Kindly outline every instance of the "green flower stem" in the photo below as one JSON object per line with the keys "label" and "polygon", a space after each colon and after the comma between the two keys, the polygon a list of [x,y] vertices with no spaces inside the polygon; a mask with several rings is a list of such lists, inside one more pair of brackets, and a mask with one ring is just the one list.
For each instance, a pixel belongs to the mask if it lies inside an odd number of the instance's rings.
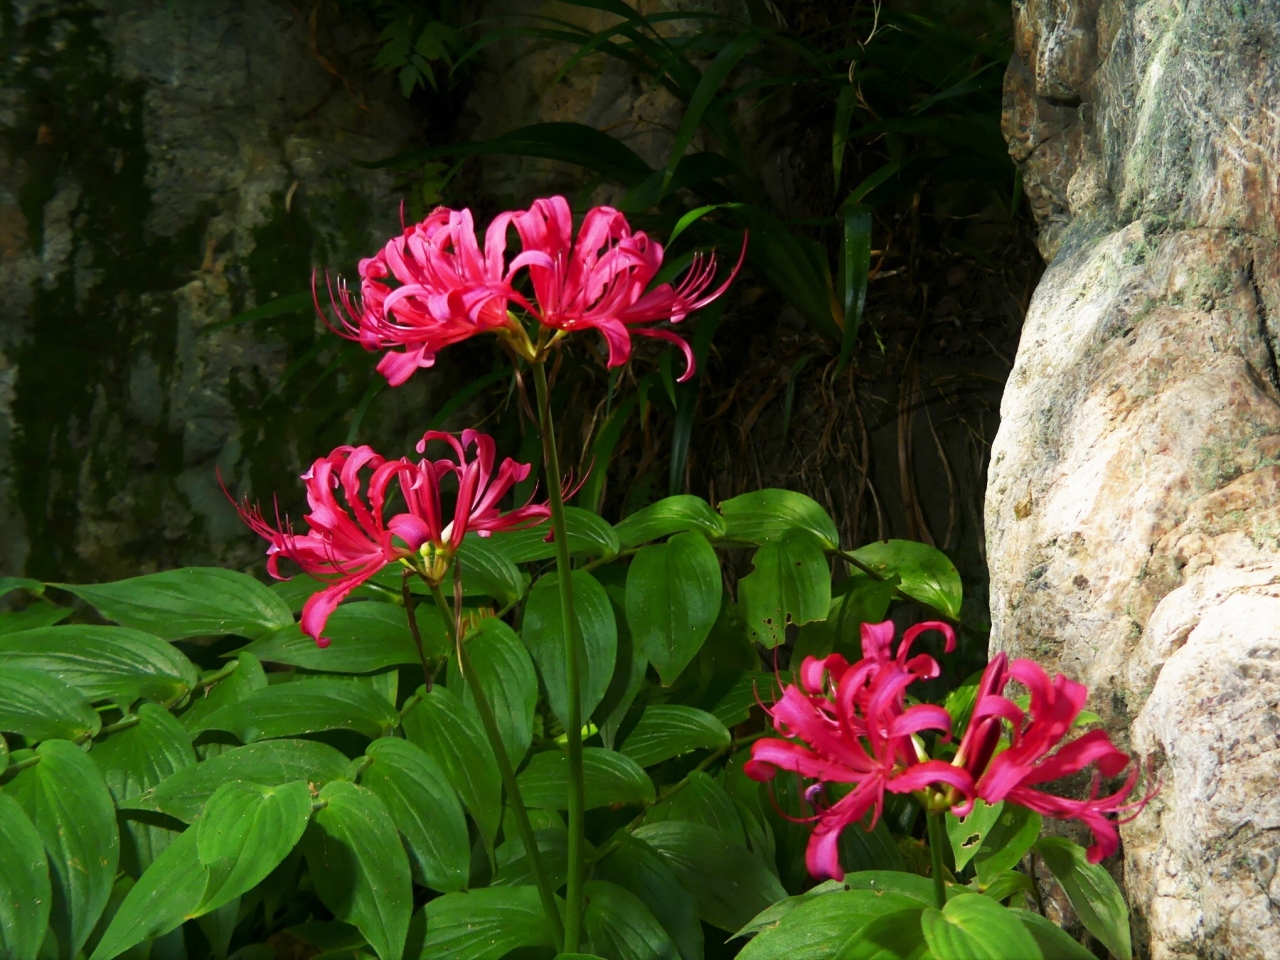
{"label": "green flower stem", "polygon": [[928,838],[931,861],[933,885],[937,909],[942,909],[946,903],[946,893],[945,870],[943,860],[943,851],[946,840],[945,826],[943,821],[944,813],[928,812],[926,815],[928,831]]}
{"label": "green flower stem", "polygon": [[473,669],[465,643],[459,642],[450,606],[438,584],[430,584],[432,596],[445,624],[447,633],[456,648],[460,669],[473,696],[478,713],[494,754],[523,845],[528,855],[533,876],[550,926],[557,951],[562,951],[564,942],[564,931],[553,888],[549,880],[530,820],[519,789],[515,773],[500,735],[491,705]]}
{"label": "green flower stem", "polygon": [[565,952],[575,952],[579,949],[584,898],[585,859],[584,855],[585,809],[581,703],[581,665],[583,661],[574,613],[570,564],[558,452],[549,402],[549,393],[544,364],[533,364],[539,421],[556,557],[557,577],[561,605],[563,634],[566,638],[566,672],[569,702],[566,729],[569,766],[569,794],[567,802],[568,830],[568,875],[566,895]]}

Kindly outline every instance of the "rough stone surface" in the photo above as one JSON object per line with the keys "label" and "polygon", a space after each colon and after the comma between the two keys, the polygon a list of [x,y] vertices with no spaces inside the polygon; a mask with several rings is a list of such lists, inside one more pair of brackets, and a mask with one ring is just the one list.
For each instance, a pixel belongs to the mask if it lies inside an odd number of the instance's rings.
{"label": "rough stone surface", "polygon": [[1006,75],[1004,129],[1041,229],[1040,246],[1050,263],[1028,313],[993,452],[986,506],[993,614],[992,647],[1035,658],[1090,685],[1094,704],[1120,739],[1153,764],[1164,785],[1157,800],[1125,830],[1124,879],[1139,920],[1139,935],[1153,958],[1280,957],[1280,521],[1280,399],[1275,326],[1280,320],[1280,259],[1276,244],[1280,185],[1280,4],[1104,0],[1015,2],[1016,54]]}

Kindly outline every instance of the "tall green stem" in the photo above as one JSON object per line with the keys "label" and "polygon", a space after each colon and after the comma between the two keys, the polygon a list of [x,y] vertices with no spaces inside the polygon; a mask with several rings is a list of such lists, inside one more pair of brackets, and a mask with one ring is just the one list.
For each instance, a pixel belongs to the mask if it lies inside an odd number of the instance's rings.
{"label": "tall green stem", "polygon": [[566,895],[565,952],[575,952],[579,949],[583,906],[585,862],[584,823],[584,786],[581,702],[581,665],[583,661],[573,608],[571,574],[560,467],[554,428],[549,402],[549,393],[544,364],[533,364],[539,421],[553,533],[562,619],[562,631],[566,641],[566,674],[568,690],[568,712],[566,731],[569,766],[568,827],[568,875]]}
{"label": "tall green stem", "polygon": [[929,846],[931,859],[933,887],[937,909],[942,909],[946,903],[945,870],[943,856],[944,845],[947,841],[943,819],[946,814],[929,812],[926,814]]}
{"label": "tall green stem", "polygon": [[474,670],[465,643],[459,642],[453,614],[439,584],[430,584],[434,601],[445,623],[447,633],[457,651],[460,669],[471,692],[485,732],[493,750],[516,825],[526,852],[543,907],[552,930],[557,951],[564,949],[564,931],[552,884],[545,869],[530,820],[519,789],[515,773],[501,738],[492,708]]}

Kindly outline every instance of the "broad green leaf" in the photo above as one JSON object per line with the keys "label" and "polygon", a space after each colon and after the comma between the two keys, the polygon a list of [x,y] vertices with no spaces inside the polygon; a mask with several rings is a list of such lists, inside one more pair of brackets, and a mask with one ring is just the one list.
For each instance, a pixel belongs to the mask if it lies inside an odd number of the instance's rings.
{"label": "broad green leaf", "polygon": [[974,860],[977,870],[977,878],[980,885],[987,886],[997,875],[1015,867],[1040,836],[1042,818],[1040,814],[1014,803],[1005,803],[988,831],[984,834],[980,848]]}
{"label": "broad green leaf", "polygon": [[642,901],[659,921],[675,943],[682,960],[703,960],[704,935],[698,920],[696,906],[689,892],[683,887],[662,855],[646,844],[628,836],[622,836],[617,850],[597,864],[595,877],[611,882],[628,890]]}
{"label": "broad green leaf", "polygon": [[711,925],[727,931],[738,930],[769,905],[786,897],[786,892],[775,875],[754,855],[720,832],[701,824],[673,821],[640,826],[633,835],[654,848],[664,857],[681,883],[695,898],[701,918]]}
{"label": "broad green leaf", "polygon": [[276,684],[254,691],[244,698],[222,707],[205,717],[192,732],[214,729],[230,731],[244,743],[337,729],[352,730],[371,738],[383,735],[396,727],[400,719],[393,705],[383,696],[368,685],[349,680],[303,679],[296,681]]}
{"label": "broad green leaf", "polygon": [[421,696],[421,701],[407,711],[403,719],[405,736],[424,751],[442,770],[476,823],[487,847],[492,848],[500,822],[502,802],[502,786],[496,758],[477,717],[455,694],[437,684],[430,692]]}
{"label": "broad green leaf", "polygon": [[[570,554],[604,558],[615,556],[621,547],[618,538],[611,525],[595,514],[579,507],[565,507],[565,514]],[[555,554],[555,544],[547,539],[550,529],[549,524],[514,531],[495,533],[489,539],[490,548],[514,564],[551,559]],[[465,568],[463,574],[465,583],[466,573]]]}
{"label": "broad green leaf", "polygon": [[173,930],[194,914],[204,892],[209,872],[199,861],[196,850],[196,831],[188,829],[177,837],[144,873],[128,892],[89,960],[111,960],[138,944],[155,940]]}
{"label": "broad green leaf", "polygon": [[842,832],[839,841],[839,856],[844,870],[855,872],[877,870],[894,871],[903,871],[907,869],[900,849],[883,817],[869,830],[865,829],[867,821],[851,825]]}
{"label": "broad green leaf", "polygon": [[12,960],[36,960],[45,934],[50,912],[51,892],[48,863],[41,838],[23,808],[11,797],[0,793],[0,864],[6,865],[0,872],[0,954]]}
{"label": "broad green leaf", "polygon": [[678,960],[678,951],[674,942],[643,901],[624,887],[602,880],[589,880],[585,885],[586,905],[583,920],[583,926],[592,950],[598,954],[623,960]]}
{"label": "broad green leaf", "polygon": [[779,539],[789,532],[804,529],[814,535],[825,549],[836,549],[839,545],[839,534],[829,514],[815,501],[803,494],[783,489],[763,489],[744,494],[721,503],[719,508],[728,526],[724,535],[728,539],[756,543]]}
{"label": "broad green leaf", "polygon": [[437,762],[408,740],[389,737],[375,740],[365,752],[370,762],[361,775],[361,785],[381,797],[407,846],[414,878],[424,885],[441,892],[459,891],[466,888],[470,865],[470,844],[463,808],[445,773]]}
{"label": "broad green leaf", "polygon": [[336,781],[320,790],[319,800],[326,805],[316,812],[302,842],[311,878],[320,899],[336,918],[356,926],[382,960],[401,960],[413,906],[413,897],[409,861],[387,808],[375,793],[351,783]]}
{"label": "broad green leaf", "polygon": [[[651,803],[655,796],[654,786],[647,774],[633,761],[621,754],[595,747],[583,748],[583,768],[586,808]],[[518,777],[518,784],[526,805],[532,808],[566,809],[569,789],[569,762],[567,754],[557,749],[535,754]]]}
{"label": "broad green leaf", "polygon": [[25,630],[51,626],[65,619],[71,614],[71,609],[45,604],[34,604],[20,611],[0,614],[0,635],[18,632]]}
{"label": "broad green leaf", "polygon": [[1005,902],[1019,894],[1035,895],[1035,883],[1029,874],[1013,870],[1008,870],[990,877],[986,883],[975,881],[969,885],[970,889],[976,889],[982,894],[998,901]]}
{"label": "broad green leaf", "polygon": [[1062,885],[1083,925],[1116,956],[1124,960],[1131,960],[1132,950],[1128,913],[1122,893],[1106,869],[1099,864],[1089,863],[1085,849],[1065,838],[1043,837],[1035,845],[1035,850],[1042,856],[1046,865]]}
{"label": "broad green leaf", "polygon": [[635,644],[656,669],[664,686],[672,684],[700,649],[717,618],[723,589],[719,562],[715,552],[699,532],[684,532],[671,537],[666,543],[642,547],[630,564],[626,586],[626,617]]}
{"label": "broad green leaf", "polygon": [[980,799],[975,799],[973,808],[969,814],[963,818],[950,814],[946,815],[945,820],[948,836],[953,853],[956,871],[961,871],[982,848],[984,839],[994,826],[1004,807],[1003,803],[991,805]]}
{"label": "broad green leaf", "polygon": [[346,777],[350,761],[332,746],[309,740],[269,740],[232,749],[171,775],[154,787],[128,801],[121,802],[120,806],[162,812],[188,823],[197,821],[211,795],[226,782],[241,781],[275,786],[299,779],[317,786]]}
{"label": "broad green leaf", "polygon": [[198,679],[196,668],[179,650],[157,637],[128,628],[77,624],[34,629],[0,637],[0,670],[25,669],[45,672],[75,688],[90,700],[106,698],[127,699],[143,697],[163,702],[175,702],[192,691]]}
{"label": "broad green leaf", "polygon": [[553,937],[536,888],[532,886],[482,888],[466,893],[449,893],[428,902],[426,906],[427,930],[421,958],[447,958],[451,960],[499,960],[519,948],[552,947]]}
{"label": "broad green leaf", "polygon": [[[915,900],[924,905],[931,905],[936,901],[931,879],[901,871],[870,870],[847,873],[842,882],[845,888],[899,894]],[[955,894],[954,888],[949,888],[948,896]]]}
{"label": "broad green leaf", "polygon": [[990,898],[974,895],[962,895],[950,899],[941,911],[931,907],[925,909],[921,918],[921,927],[926,943],[935,956],[965,960],[1007,960],[1013,956],[1023,960],[1042,960],[1042,954],[1035,939],[1021,922],[1004,907]]}
{"label": "broad green leaf", "polygon": [[37,670],[6,667],[0,670],[0,730],[22,735],[34,741],[54,739],[80,740],[95,736],[101,727],[100,717],[81,693],[55,677]]}
{"label": "broad green leaf", "polygon": [[257,690],[263,689],[269,684],[259,659],[248,651],[242,650],[236,654],[237,668],[217,683],[204,688],[203,692],[193,697],[190,704],[178,718],[187,731],[198,731],[204,719],[225,705],[241,700]]}
{"label": "broad green leaf", "polygon": [[3,790],[19,803],[33,824],[46,849],[52,881],[52,906],[50,923],[63,956],[74,956],[84,944],[102,912],[113,886],[119,855],[119,841],[113,800],[96,767],[84,751],[66,740],[48,740],[34,750],[40,762],[20,772]]}
{"label": "broad green leaf", "polygon": [[38,596],[45,592],[45,584],[38,580],[20,577],[0,577],[0,598],[18,589],[24,589]]}
{"label": "broad green leaf", "polygon": [[555,956],[554,960],[605,960],[596,954],[573,953],[560,953]]}
{"label": "broad green leaf", "polygon": [[[536,828],[539,816],[550,811],[530,810],[530,817],[535,826],[534,837],[544,871],[553,888],[560,888],[566,882],[568,874],[568,833],[558,815],[554,817],[559,822],[550,827]],[[522,886],[536,883],[531,863],[523,843],[509,815],[504,832],[507,836],[496,852],[496,872],[489,886]]]}
{"label": "broad green leaf", "polygon": [[[531,744],[538,693],[537,675],[528,651],[518,635],[504,622],[495,618],[482,620],[478,629],[466,642],[470,661],[493,712],[504,747],[513,767],[518,767]],[[469,683],[455,673],[450,674],[450,689],[456,689],[465,704],[474,709],[474,700]],[[450,670],[457,670],[455,661]]]}
{"label": "broad green leaf", "polygon": [[592,713],[605,748],[614,749],[619,730],[645,682],[648,662],[643,653],[636,648],[625,615],[625,587],[619,583],[610,583],[605,589],[613,608],[618,635],[614,671],[604,696]]}
{"label": "broad green leaf", "polygon": [[[179,722],[167,711],[154,704],[144,703],[138,711],[138,724],[113,733],[95,745],[89,754],[118,805],[134,799],[175,773],[194,766],[197,761],[190,738]],[[174,831],[133,819],[121,818],[121,862],[125,871],[136,877],[151,864],[176,836]]]}
{"label": "broad green leaf", "polygon": [[[264,661],[287,664],[318,671],[342,673],[367,673],[399,665],[416,665],[420,662],[403,607],[388,603],[362,601],[340,605],[326,623],[325,634],[332,642],[327,648],[319,648],[311,637],[302,634],[300,625],[292,623],[244,649]],[[433,604],[420,602],[415,612],[426,655],[434,661],[448,656],[451,648],[441,619]]]}
{"label": "broad green leaf", "polygon": [[[529,577],[516,566],[509,557],[491,544],[492,537],[481,537],[474,535],[465,537],[455,556],[454,577],[460,570],[465,596],[481,595],[491,597],[504,605],[522,597],[528,587]],[[546,527],[542,526],[540,535],[545,536]]]}
{"label": "broad green leaf", "polygon": [[647,707],[636,725],[627,736],[620,751],[644,768],[700,748],[715,749],[727,746],[731,740],[730,733],[723,723],[710,713],[692,707],[669,704],[655,704]]}
{"label": "broad green leaf", "polygon": [[739,845],[746,846],[746,836],[741,816],[732,799],[714,778],[702,771],[694,770],[686,777],[686,785],[652,807],[645,815],[645,822],[684,821],[704,824],[719,831]]}
{"label": "broad green leaf", "polygon": [[198,861],[209,870],[209,879],[197,913],[206,914],[237,898],[257,885],[288,855],[302,836],[311,816],[311,795],[306,781],[299,780],[277,786],[267,786],[240,781],[224,784],[210,798],[196,827]]}
{"label": "broad green leaf", "polygon": [[98,585],[52,584],[72,593],[94,607],[106,618],[127,627],[153,634],[167,640],[176,640],[190,637],[235,634],[251,639],[263,637],[294,621],[288,605],[254,578],[235,571],[211,567],[189,567]]}
{"label": "broad green leaf", "polygon": [[1059,926],[1037,913],[1027,910],[1012,908],[1008,911],[1020,921],[1035,940],[1042,953],[1045,960],[1096,960],[1096,955],[1070,936]]}
{"label": "broad green leaf", "polygon": [[[617,648],[617,627],[612,606],[604,589],[596,579],[585,571],[574,571],[571,577],[573,601],[584,657],[581,666],[582,718],[588,717],[603,698],[613,675]],[[566,669],[566,639],[563,634],[559,588],[556,574],[549,574],[534,584],[525,605],[522,627],[522,635],[540,672],[550,705],[562,724],[567,722],[569,699]]]}
{"label": "broad green leaf", "polygon": [[962,584],[956,568],[942,552],[925,544],[906,540],[889,540],[870,543],[853,552],[853,556],[870,569],[886,577],[897,575],[900,579],[899,590],[907,596],[937,610],[950,619],[959,619],[962,598]]}
{"label": "broad green leaf", "polygon": [[876,918],[895,912],[920,907],[912,899],[898,894],[883,894],[865,890],[840,890],[805,900],[751,940],[739,954],[740,960],[770,960],[775,957],[790,960],[828,960],[864,926]]}
{"label": "broad green leaf", "polygon": [[860,632],[862,623],[879,623],[886,619],[888,608],[893,599],[896,587],[896,581],[878,581],[860,573],[856,573],[836,586],[825,619],[811,622],[801,627],[792,656],[792,662],[800,662],[807,656],[824,657],[833,652],[843,651],[852,658],[860,654],[861,646]]}
{"label": "broad green leaf", "polygon": [[753,638],[771,649],[786,641],[787,623],[801,624],[826,618],[830,604],[830,572],[821,541],[807,530],[791,530],[777,539],[767,540],[758,547],[753,558],[753,572],[739,581],[739,595],[746,624]]}
{"label": "broad green leaf", "polygon": [[722,675],[723,683],[706,705],[709,712],[726,726],[730,728],[747,720],[751,709],[761,702],[770,703],[778,693],[778,684],[786,682],[785,673],[782,681],[772,672],[753,670],[726,672]]}
{"label": "broad green leaf", "polygon": [[754,936],[777,927],[784,917],[812,899],[832,893],[845,891],[849,889],[839,881],[828,879],[797,895],[791,896],[772,905],[753,918],[750,922],[734,934],[733,939]]}
{"label": "broad green leaf", "polygon": [[726,522],[702,498],[690,495],[677,495],[660,500],[632,514],[614,526],[620,545],[628,548],[677,533],[692,531],[700,533],[709,539],[719,539],[726,532]]}
{"label": "broad green leaf", "polygon": [[945,960],[960,960],[947,955],[937,957],[930,951],[921,927],[921,918],[926,907],[918,906],[879,916],[864,924],[834,955],[834,960]]}
{"label": "broad green leaf", "polygon": [[218,908],[195,918],[197,926],[204,935],[212,948],[214,960],[226,960],[232,938],[238,923],[241,904],[241,897],[234,897]]}

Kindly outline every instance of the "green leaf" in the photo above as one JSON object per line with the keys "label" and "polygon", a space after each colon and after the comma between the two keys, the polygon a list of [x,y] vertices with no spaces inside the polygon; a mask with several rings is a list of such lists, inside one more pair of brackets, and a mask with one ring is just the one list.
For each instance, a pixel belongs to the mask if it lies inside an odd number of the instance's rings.
{"label": "green leaf", "polygon": [[[565,507],[567,540],[571,554],[603,558],[615,556],[621,547],[612,526],[595,514],[579,507]],[[547,539],[549,528],[545,524],[516,531],[495,533],[489,539],[490,548],[507,558],[511,563],[519,564],[550,559],[555,555],[555,544]]]}
{"label": "green leaf", "polygon": [[[189,736],[179,722],[167,711],[154,704],[144,703],[138,711],[138,724],[112,733],[92,749],[89,756],[99,770],[114,800],[119,805],[138,797],[176,772],[195,766],[196,758]],[[137,877],[156,859],[176,836],[173,831],[133,819],[121,818],[121,859],[124,870]]]}
{"label": "green leaf", "polygon": [[437,685],[404,715],[403,726],[406,737],[424,751],[442,770],[476,823],[487,847],[491,848],[500,823],[502,800],[502,786],[496,758],[476,715],[452,691]]}
{"label": "green leaf", "polygon": [[44,844],[52,877],[52,905],[50,923],[62,955],[74,956],[84,944],[105,906],[113,885],[119,857],[119,840],[112,798],[99,773],[84,751],[66,740],[48,740],[34,750],[40,762],[20,772],[3,790],[23,807]]}
{"label": "green leaf", "polygon": [[443,769],[422,750],[406,740],[391,737],[375,740],[365,753],[371,762],[361,774],[361,784],[380,797],[390,812],[409,853],[414,878],[424,885],[441,892],[461,891],[466,888],[470,866],[470,843],[463,808]]}
{"label": "green leaf", "polygon": [[159,811],[188,823],[197,821],[211,795],[226,782],[243,781],[275,786],[297,780],[305,780],[317,786],[346,777],[349,761],[342,753],[325,744],[308,740],[271,740],[231,749],[171,775],[154,787],[131,799],[120,803],[121,807]]}
{"label": "green leaf", "polygon": [[666,543],[642,547],[629,566],[626,587],[626,616],[635,644],[656,669],[664,686],[672,684],[701,648],[718,615],[723,588],[718,557],[701,533],[685,532],[673,536]]}
{"label": "green leaf", "polygon": [[[534,720],[538,694],[538,682],[533,663],[524,644],[516,633],[504,622],[494,617],[481,621],[477,632],[466,641],[471,664],[492,708],[502,742],[513,767],[519,767],[532,741]],[[461,700],[474,711],[474,698],[464,678],[451,673],[449,686],[460,685]],[[456,662],[451,665],[451,671],[457,669]]]}
{"label": "green leaf", "polygon": [[45,672],[77,689],[90,700],[106,698],[129,699],[142,697],[163,702],[175,702],[192,691],[198,679],[194,665],[176,648],[156,637],[127,628],[89,625],[65,625],[29,630],[0,637],[0,670],[25,669]]}
{"label": "green leaf", "polygon": [[348,782],[336,781],[321,789],[319,800],[326,805],[315,814],[302,842],[309,870],[318,897],[337,919],[354,924],[382,960],[401,960],[413,905],[409,862],[387,808],[375,793]]}
{"label": "green leaf", "polygon": [[[930,952],[921,928],[921,918],[925,907],[917,906],[877,917],[864,924],[844,945],[834,956],[834,960],[944,960],[941,956],[937,958]],[[953,960],[948,955],[945,960]]]}
{"label": "green leaf", "polygon": [[267,587],[251,577],[235,571],[211,567],[189,567],[104,584],[90,585],[54,584],[92,605],[106,618],[127,627],[153,634],[167,640],[176,640],[190,637],[235,634],[251,639],[261,638],[294,621],[288,606]]}
{"label": "green leaf", "polygon": [[619,848],[598,864],[594,873],[597,879],[608,881],[628,890],[644,903],[670,936],[683,960],[703,960],[704,935],[698,920],[695,903],[662,856],[650,846],[624,834],[620,837]]}
{"label": "green leaf", "polygon": [[872,221],[870,208],[859,204],[851,194],[840,207],[843,228],[839,262],[838,281],[843,316],[839,370],[843,369],[853,351],[861,321],[866,297],[870,259]]}
{"label": "green leaf", "polygon": [[746,836],[741,815],[733,800],[716,780],[703,771],[695,770],[687,774],[686,785],[652,807],[645,815],[645,822],[683,821],[704,824],[718,830],[739,845],[746,846]]}
{"label": "green leaf", "polygon": [[729,728],[748,720],[751,708],[761,702],[771,702],[771,698],[777,695],[779,679],[773,673],[755,670],[744,670],[721,674],[728,681],[713,699],[708,711]]}
{"label": "green leaf", "polygon": [[1089,864],[1085,849],[1063,838],[1044,837],[1035,844],[1035,850],[1042,856],[1046,865],[1062,885],[1083,925],[1117,957],[1123,960],[1131,960],[1132,952],[1128,913],[1122,893],[1106,869],[1099,864]]}
{"label": "green leaf", "polygon": [[954,857],[956,871],[963,870],[968,863],[982,849],[982,841],[994,826],[1003,808],[1003,803],[991,805],[980,799],[976,799],[972,811],[963,818],[948,814],[945,819],[948,836]]}
{"label": "green leaf", "polygon": [[839,853],[841,864],[846,870],[858,872],[871,870],[906,871],[906,866],[900,849],[883,817],[869,830],[865,829],[867,821],[852,825],[841,833],[839,844]]}
{"label": "green leaf", "polygon": [[883,894],[865,890],[839,890],[806,899],[749,942],[739,955],[739,960],[770,960],[784,957],[788,960],[828,960],[863,927],[872,920],[890,913],[920,908],[911,898],[891,893]]}
{"label": "green leaf", "polygon": [[602,701],[593,713],[604,747],[615,749],[618,732],[645,681],[648,663],[642,652],[636,649],[625,615],[625,589],[622,584],[610,583],[605,589],[614,611],[618,635],[614,672]]}
{"label": "green leaf", "polygon": [[[531,810],[530,815],[536,845],[547,877],[553,888],[563,887],[568,875],[568,832],[558,814],[553,811]],[[505,838],[496,851],[496,870],[490,886],[522,886],[536,883],[531,862],[509,810],[504,827]],[[537,826],[541,822],[552,822],[551,826]]]}
{"label": "green leaf", "polygon": [[990,877],[986,883],[974,882],[969,885],[970,889],[976,889],[984,895],[1001,902],[1007,902],[1018,894],[1034,895],[1035,883],[1029,874],[1013,870],[1009,870]]}
{"label": "green leaf", "polygon": [[189,829],[177,837],[144,873],[128,892],[89,960],[110,960],[140,943],[155,940],[176,929],[194,913],[202,897],[208,878],[208,870],[199,861],[196,851],[196,831]]}
{"label": "green leaf", "polygon": [[726,530],[726,522],[702,498],[691,495],[677,495],[660,500],[628,516],[614,527],[621,546],[629,548],[674,534],[687,531],[697,532],[712,540],[721,538]]}
{"label": "green leaf", "polygon": [[236,654],[237,668],[217,683],[204,688],[203,695],[194,696],[188,708],[177,718],[188,732],[198,730],[204,719],[223,706],[243,699],[255,691],[265,688],[268,684],[265,672],[257,657],[245,650]]}
{"label": "green leaf", "polygon": [[934,548],[918,542],[902,540],[887,540],[870,543],[853,552],[853,556],[866,566],[886,577],[897,574],[901,579],[899,590],[905,595],[937,610],[950,619],[958,619],[962,600],[962,584],[956,568],[944,554]]}
{"label": "green leaf", "polygon": [[732,739],[728,729],[712,714],[692,707],[668,704],[657,704],[647,707],[636,725],[628,735],[620,751],[644,768],[700,748],[715,749],[727,746]]}
{"label": "green leaf", "polygon": [[426,906],[427,931],[421,956],[425,958],[448,958],[452,960],[499,960],[518,948],[552,947],[553,937],[536,888],[531,885],[479,889],[466,893],[449,893],[428,902]]}
{"label": "green leaf", "polygon": [[266,786],[240,781],[224,784],[210,798],[196,827],[198,861],[209,870],[210,877],[197,913],[208,913],[246,893],[264,879],[292,850],[302,836],[311,816],[311,795],[306,781],[299,780],[277,786]]}
{"label": "green leaf", "polygon": [[45,590],[45,584],[38,580],[20,577],[0,577],[0,598],[16,590],[23,589],[37,596],[42,595]]}
{"label": "green leaf", "polygon": [[830,604],[830,572],[821,541],[807,530],[792,530],[777,540],[768,540],[758,547],[753,558],[753,572],[739,581],[739,595],[746,624],[753,638],[771,649],[786,641],[786,624],[800,624],[826,618]]}
{"label": "green leaf", "polygon": [[[586,809],[607,806],[652,803],[655,797],[654,786],[647,774],[633,761],[621,754],[596,747],[583,748],[583,767]],[[516,780],[527,806],[533,808],[566,809],[569,789],[569,764],[567,754],[556,749],[535,754]]]}
{"label": "green leaf", "polygon": [[984,833],[980,848],[975,858],[978,883],[984,887],[998,875],[1015,867],[1039,837],[1042,825],[1042,818],[1040,814],[1014,803],[1004,803],[988,831]]}
{"label": "green leaf", "polygon": [[[455,579],[460,569],[465,595],[470,596],[477,594],[490,597],[502,604],[510,603],[523,596],[528,587],[529,579],[507,556],[491,543],[492,537],[485,538],[474,535],[466,537],[456,553],[453,571]],[[545,537],[545,526],[541,534]]]}
{"label": "green leaf", "polygon": [[819,883],[800,894],[788,897],[772,905],[753,918],[750,922],[734,934],[731,939],[754,936],[777,927],[783,918],[805,903],[820,896],[848,890],[840,881],[828,879]]}
{"label": "green leaf", "polygon": [[677,960],[678,950],[672,939],[643,901],[623,887],[603,880],[588,880],[585,886],[585,905],[583,926],[592,950],[599,954],[621,960]]}
{"label": "green leaf", "polygon": [[962,895],[950,899],[941,911],[931,907],[925,909],[921,918],[921,926],[926,943],[935,956],[965,960],[1007,960],[1013,956],[1023,960],[1042,960],[1042,954],[1035,940],[1021,922],[1004,907],[990,898],[974,895]]}
{"label": "green leaf", "polygon": [[71,609],[43,604],[36,604],[19,611],[0,614],[0,635],[18,632],[25,630],[51,626],[65,619],[71,613]]}
{"label": "green leaf", "polygon": [[0,954],[12,960],[36,960],[45,935],[50,913],[51,891],[49,867],[41,837],[21,806],[9,796],[0,793],[0,862],[6,866],[0,873]]}
{"label": "green leaf", "polygon": [[1020,921],[1035,940],[1042,953],[1045,960],[1097,960],[1095,955],[1054,923],[1037,913],[1012,907],[1009,912]]}
{"label": "green leaf", "polygon": [[[326,623],[325,634],[332,642],[327,648],[320,648],[311,637],[302,634],[300,626],[293,623],[250,645],[244,650],[264,661],[298,666],[310,670],[341,673],[368,673],[400,665],[416,665],[420,662],[403,607],[389,603],[362,601],[340,605]],[[420,603],[414,611],[428,659],[436,660],[447,657],[451,649],[442,620],[434,606],[428,603]]]}
{"label": "green leaf", "polygon": [[[588,717],[603,698],[613,674],[617,649],[617,629],[612,606],[604,589],[592,575],[584,571],[573,571],[572,576],[573,600],[585,661],[582,665],[582,717]],[[548,574],[534,584],[524,608],[522,635],[540,672],[550,706],[562,724],[567,722],[569,697],[566,673],[566,644],[562,629],[560,596],[556,574]]]}
{"label": "green leaf", "polygon": [[842,884],[849,889],[871,890],[876,892],[900,894],[915,900],[922,904],[931,905],[936,901],[931,879],[904,872],[884,870],[867,870],[847,873]]}
{"label": "green leaf", "polygon": [[230,731],[244,743],[337,729],[353,730],[373,739],[393,729],[401,722],[394,706],[381,694],[368,685],[350,680],[311,679],[307,678],[273,685],[254,691],[242,699],[223,706],[206,717],[196,726],[195,731],[215,729]]}
{"label": "green leaf", "polygon": [[794,530],[806,530],[816,536],[825,549],[836,549],[839,544],[839,534],[829,514],[813,499],[803,494],[783,489],[763,489],[747,493],[721,503],[719,509],[726,522],[725,538],[759,544],[769,540],[775,540]]}
{"label": "green leaf", "polygon": [[16,733],[35,741],[60,738],[70,740],[87,739],[97,734],[101,726],[100,716],[78,691],[55,677],[35,670],[7,667],[0,671],[0,730]]}
{"label": "green leaf", "polygon": [[718,831],[701,824],[675,821],[644,825],[634,831],[633,836],[655,848],[664,858],[682,884],[696,900],[700,917],[711,925],[727,931],[738,930],[769,905],[786,897],[786,892],[775,875],[753,854]]}

